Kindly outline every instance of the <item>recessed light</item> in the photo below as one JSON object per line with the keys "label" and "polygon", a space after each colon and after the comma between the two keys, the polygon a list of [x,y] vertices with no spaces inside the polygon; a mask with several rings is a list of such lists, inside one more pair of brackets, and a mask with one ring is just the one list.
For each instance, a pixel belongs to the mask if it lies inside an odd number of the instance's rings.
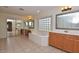
{"label": "recessed light", "polygon": [[24,11],[24,9],[23,8],[19,8],[19,10]]}
{"label": "recessed light", "polygon": [[40,13],[40,10],[37,10],[37,13]]}

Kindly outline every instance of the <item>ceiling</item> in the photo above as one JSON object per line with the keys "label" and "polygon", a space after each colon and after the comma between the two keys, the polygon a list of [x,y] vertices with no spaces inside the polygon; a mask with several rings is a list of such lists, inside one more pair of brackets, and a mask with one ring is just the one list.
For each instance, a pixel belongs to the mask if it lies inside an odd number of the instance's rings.
{"label": "ceiling", "polygon": [[[0,6],[0,12],[2,12],[14,14],[25,16],[26,14],[26,16],[29,15],[34,16],[38,14],[39,12],[40,14],[45,13],[49,11],[50,13],[52,11],[54,7],[57,7],[55,6]],[[23,10],[19,10],[19,8],[22,9],[24,9],[24,12]],[[38,13],[37,13],[37,12],[38,12]]]}

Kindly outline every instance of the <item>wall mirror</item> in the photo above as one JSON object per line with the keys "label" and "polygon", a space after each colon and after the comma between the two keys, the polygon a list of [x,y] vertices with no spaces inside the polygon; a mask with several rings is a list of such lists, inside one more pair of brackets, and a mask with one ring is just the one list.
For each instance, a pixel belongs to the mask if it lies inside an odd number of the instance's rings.
{"label": "wall mirror", "polygon": [[70,12],[61,14],[57,14],[56,17],[56,29],[62,29],[75,30],[79,30],[79,11],[73,11],[75,12]]}

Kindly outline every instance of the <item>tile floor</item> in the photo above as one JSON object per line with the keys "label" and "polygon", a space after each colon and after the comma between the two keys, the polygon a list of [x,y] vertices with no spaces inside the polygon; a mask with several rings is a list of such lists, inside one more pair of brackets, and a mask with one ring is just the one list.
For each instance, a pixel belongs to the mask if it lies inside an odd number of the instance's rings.
{"label": "tile floor", "polygon": [[0,53],[65,53],[65,52],[50,46],[45,47],[41,46],[40,46],[36,44],[31,41],[26,37],[20,36],[16,36],[18,37],[9,37],[6,39],[0,39]]}

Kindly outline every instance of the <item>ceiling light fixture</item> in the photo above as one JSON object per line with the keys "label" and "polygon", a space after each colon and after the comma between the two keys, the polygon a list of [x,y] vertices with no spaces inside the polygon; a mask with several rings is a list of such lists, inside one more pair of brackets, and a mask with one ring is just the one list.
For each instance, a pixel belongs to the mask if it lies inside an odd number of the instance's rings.
{"label": "ceiling light fixture", "polygon": [[71,10],[73,8],[70,6],[66,6],[62,8],[61,9],[62,12]]}
{"label": "ceiling light fixture", "polygon": [[34,18],[31,16],[27,16],[28,21],[29,20],[32,20]]}

